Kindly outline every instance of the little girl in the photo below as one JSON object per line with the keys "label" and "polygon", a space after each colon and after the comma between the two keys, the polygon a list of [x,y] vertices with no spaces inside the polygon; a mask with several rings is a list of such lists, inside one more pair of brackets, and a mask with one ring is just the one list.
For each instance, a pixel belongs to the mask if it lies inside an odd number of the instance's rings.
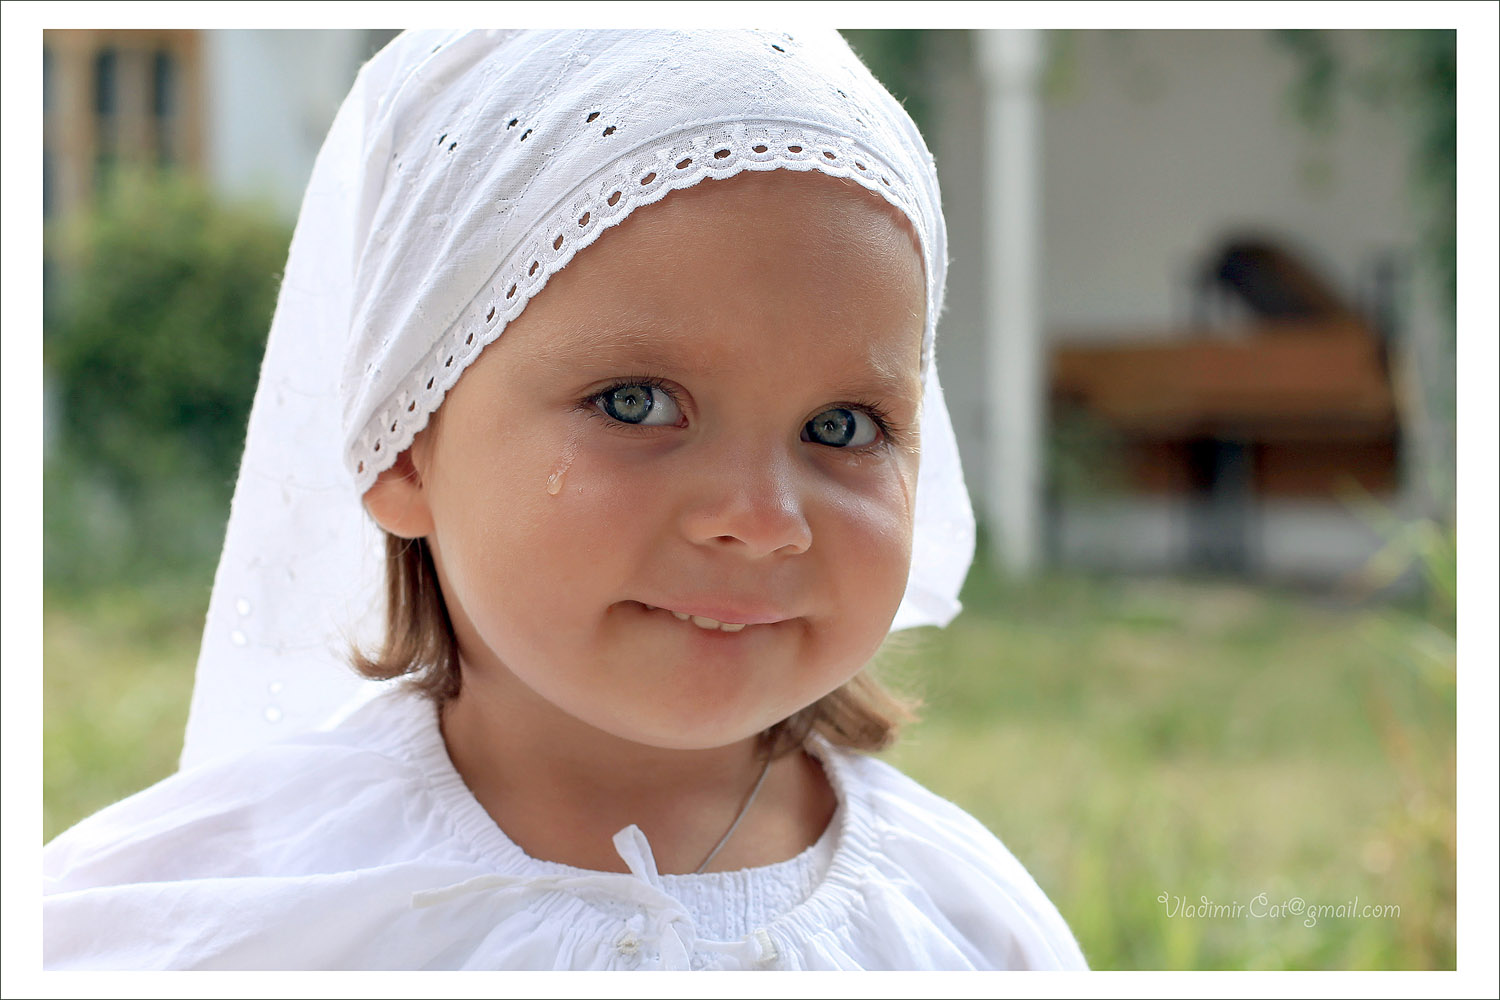
{"label": "little girl", "polygon": [[948,622],[973,549],[972,521],[932,355],[945,274],[945,234],[931,158],[911,121],[832,32],[408,32],[364,67],[320,154],[301,213],[267,350],[199,666],[181,772],[67,831],[46,848],[45,957],[50,968],[887,969],[1082,968],[1080,951],[1055,909],[1005,848],[971,817],[867,755],[892,740],[903,707],[863,670],[891,628]]}

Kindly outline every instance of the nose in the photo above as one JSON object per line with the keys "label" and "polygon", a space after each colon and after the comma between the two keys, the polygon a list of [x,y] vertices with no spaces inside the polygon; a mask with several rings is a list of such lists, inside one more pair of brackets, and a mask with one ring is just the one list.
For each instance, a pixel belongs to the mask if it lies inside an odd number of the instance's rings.
{"label": "nose", "polygon": [[794,555],[807,551],[812,543],[812,531],[807,517],[805,492],[793,459],[786,455],[752,455],[741,452],[698,467],[698,486],[682,513],[682,532],[694,543],[734,550],[753,559],[773,555]]}

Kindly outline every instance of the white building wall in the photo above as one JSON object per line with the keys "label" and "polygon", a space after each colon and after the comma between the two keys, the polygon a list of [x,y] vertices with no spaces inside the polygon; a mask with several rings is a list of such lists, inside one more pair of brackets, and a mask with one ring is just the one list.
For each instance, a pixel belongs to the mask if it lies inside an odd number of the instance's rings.
{"label": "white building wall", "polygon": [[1262,31],[1070,32],[1048,104],[1043,143],[1046,181],[1043,210],[1046,251],[1042,300],[1049,328],[1056,337],[1108,338],[1133,328],[1180,330],[1189,321],[1189,277],[1227,233],[1247,229],[1277,237],[1304,254],[1350,298],[1372,253],[1412,246],[1406,179],[1407,141],[1394,119],[1357,102],[1343,101],[1336,129],[1324,137],[1310,132],[1291,113],[1287,90],[1294,77],[1294,62]]}
{"label": "white building wall", "polygon": [[210,181],[217,190],[236,198],[269,203],[284,219],[294,219],[319,148],[359,69],[380,32],[357,29],[316,30],[236,29],[204,31],[206,101],[205,158]]}
{"label": "white building wall", "polygon": [[[1191,278],[1227,236],[1248,231],[1272,237],[1300,254],[1352,301],[1376,253],[1414,250],[1415,236],[1407,184],[1408,144],[1395,118],[1353,101],[1342,101],[1337,126],[1329,135],[1312,134],[1291,112],[1288,95],[1295,64],[1263,31],[1075,31],[1053,40],[1061,46],[1045,91],[1041,132],[1040,304],[1043,329],[1052,343],[1102,341],[1147,335],[1167,337],[1190,333]],[[984,380],[984,298],[992,267],[983,240],[984,201],[996,196],[983,164],[985,117],[971,39],[946,31],[934,37],[934,104],[941,117],[930,129],[950,228],[950,286],[939,338],[939,363],[977,510],[986,508],[985,410],[996,390]],[[1056,553],[1064,562],[1164,570],[1182,562],[1181,502],[1123,499],[1072,504],[1052,526]],[[1354,569],[1378,547],[1379,539],[1353,513],[1333,502],[1262,504],[1253,535],[1258,565],[1272,575],[1333,578]],[[1438,328],[1429,296],[1411,296],[1406,336],[1430,340]],[[1363,44],[1353,34],[1340,37],[1345,45]]]}
{"label": "white building wall", "polygon": [[992,393],[987,390],[985,328],[987,256],[984,245],[987,203],[992,196],[986,180],[983,92],[973,49],[972,31],[940,31],[930,38],[929,63],[932,73],[934,122],[926,123],[928,143],[936,160],[949,239],[949,266],[945,309],[939,321],[936,349],[938,367],[975,509],[983,510],[983,483],[988,470],[985,440],[988,404]]}

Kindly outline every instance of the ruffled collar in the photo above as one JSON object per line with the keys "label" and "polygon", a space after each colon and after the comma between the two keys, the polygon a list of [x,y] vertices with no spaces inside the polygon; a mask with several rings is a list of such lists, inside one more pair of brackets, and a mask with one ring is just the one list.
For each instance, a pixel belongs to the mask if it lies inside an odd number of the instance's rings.
{"label": "ruffled collar", "polygon": [[[613,912],[624,906],[637,908],[616,948],[623,955],[640,954],[665,968],[750,967],[772,964],[778,952],[822,928],[841,926],[862,898],[860,867],[872,854],[874,839],[869,808],[848,776],[846,754],[816,736],[807,747],[822,765],[839,802],[834,817],[817,842],[793,859],[764,867],[698,875],[660,875],[645,834],[632,824],[616,834],[612,842],[630,873],[592,871],[531,857],[510,839],[473,796],[450,760],[438,724],[436,707],[413,692],[395,691],[384,697],[409,701],[386,733],[423,778],[459,838],[471,848],[475,862],[491,872],[450,886],[436,886],[416,894],[412,905],[423,908],[481,891],[523,898],[539,910],[570,907],[577,903]],[[794,891],[783,907],[765,906],[768,888],[790,885]],[[712,914],[715,902],[730,902],[761,913]],[[719,916],[717,932],[735,934],[730,940],[711,937],[710,916]]]}

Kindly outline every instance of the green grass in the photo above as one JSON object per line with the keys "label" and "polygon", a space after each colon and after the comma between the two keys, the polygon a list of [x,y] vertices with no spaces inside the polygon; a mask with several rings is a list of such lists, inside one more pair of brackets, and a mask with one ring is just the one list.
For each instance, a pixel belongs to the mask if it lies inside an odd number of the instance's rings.
{"label": "green grass", "polygon": [[[962,804],[1001,836],[1058,905],[1095,968],[1299,969],[1452,968],[1454,961],[1454,644],[1451,636],[1419,615],[1388,607],[1356,608],[1230,583],[1059,579],[1006,588],[980,570],[966,593],[968,609],[948,630],[932,634],[905,666],[920,676],[929,702],[926,717],[893,752],[895,762],[936,791]],[[1400,918],[1287,918],[1169,916],[1162,895],[1262,912],[1295,896],[1310,904],[1397,904]]]}
{"label": "green grass", "polygon": [[[966,611],[949,629],[929,634],[892,666],[914,679],[928,701],[925,715],[890,756],[936,792],[961,803],[1000,835],[1059,907],[1095,968],[1453,969],[1455,904],[1454,651],[1451,622],[1392,606],[1342,607],[1337,601],[1222,582],[1051,577],[1018,586],[1002,583],[980,563],[965,592]],[[199,586],[48,597],[45,621],[45,836],[174,770],[208,590]],[[1396,904],[1399,918],[1282,916],[1170,917],[1161,896],[1249,908],[1265,893],[1259,912],[1294,896],[1313,904]]]}
{"label": "green grass", "polygon": [[116,588],[85,595],[50,592],[45,595],[43,627],[44,839],[49,839],[87,815],[174,772],[182,742],[200,636],[209,598],[206,584],[195,587]]}

